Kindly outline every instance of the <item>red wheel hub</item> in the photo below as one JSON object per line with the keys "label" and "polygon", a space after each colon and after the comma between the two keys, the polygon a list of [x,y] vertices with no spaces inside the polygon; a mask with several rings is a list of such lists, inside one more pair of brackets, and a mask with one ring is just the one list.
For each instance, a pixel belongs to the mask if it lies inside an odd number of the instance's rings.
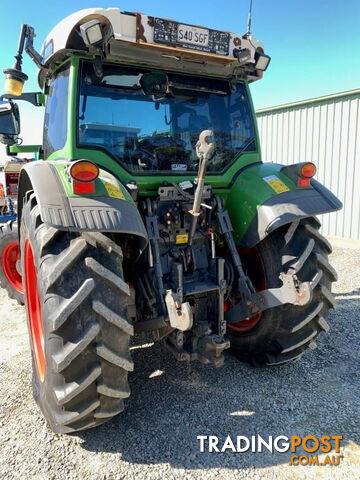
{"label": "red wheel hub", "polygon": [[18,242],[9,242],[4,248],[2,252],[1,259],[1,263],[3,271],[7,280],[12,287],[19,293],[23,293],[22,279],[17,269],[17,262],[19,261],[20,255],[19,245]]}
{"label": "red wheel hub", "polygon": [[44,333],[42,321],[41,310],[37,281],[37,274],[34,261],[33,251],[29,240],[26,240],[24,250],[24,279],[26,295],[26,303],[28,315],[29,328],[35,363],[38,375],[41,381],[43,381],[45,377],[45,372],[46,364],[44,348]]}
{"label": "red wheel hub", "polygon": [[[245,273],[247,274],[252,281],[256,291],[258,292],[266,289],[265,273],[264,266],[257,247],[252,248],[240,248],[238,249],[242,262]],[[262,316],[261,312],[249,317],[245,320],[230,324],[228,324],[228,328],[236,332],[241,333],[249,331],[256,326]],[[226,311],[231,307],[228,303],[225,307]],[[232,303],[236,305],[236,301]]]}

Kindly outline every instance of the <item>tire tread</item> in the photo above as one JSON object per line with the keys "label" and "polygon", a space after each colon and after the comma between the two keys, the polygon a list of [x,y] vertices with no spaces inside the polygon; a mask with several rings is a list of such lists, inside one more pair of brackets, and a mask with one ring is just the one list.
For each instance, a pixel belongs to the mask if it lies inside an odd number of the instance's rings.
{"label": "tire tread", "polygon": [[252,362],[255,366],[266,365],[271,366],[282,365],[300,358],[307,349],[316,349],[316,337],[322,332],[328,332],[330,328],[326,320],[329,308],[335,308],[336,301],[331,291],[331,283],[337,279],[336,270],[329,264],[328,255],[332,251],[330,243],[319,233],[320,223],[314,216],[294,223],[288,227],[275,231],[263,241],[263,258],[268,260],[271,280],[276,286],[276,281],[282,269],[292,269],[302,282],[309,282],[312,290],[312,295],[308,304],[302,307],[298,306],[284,305],[264,312],[264,318],[250,331],[243,333],[228,331],[232,348],[237,357]]}
{"label": "tire tread", "polygon": [[41,222],[40,209],[32,192],[23,208],[22,237],[29,238],[32,243],[37,271],[45,336],[45,352],[47,360],[45,381],[42,385],[35,372],[33,383],[34,395],[51,427],[55,433],[69,433],[95,427],[103,423],[124,409],[123,399],[129,396],[128,372],[133,370],[129,344],[130,337],[133,333],[133,326],[127,319],[127,296],[131,291],[123,278],[122,263],[123,256],[121,247],[105,234],[98,232],[81,233],[61,231],[47,226]]}

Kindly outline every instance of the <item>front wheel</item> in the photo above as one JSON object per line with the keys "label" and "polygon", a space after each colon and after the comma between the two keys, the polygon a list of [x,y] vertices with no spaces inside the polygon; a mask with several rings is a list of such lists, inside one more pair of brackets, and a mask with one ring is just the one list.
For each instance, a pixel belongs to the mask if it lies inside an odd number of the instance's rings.
{"label": "front wheel", "polygon": [[246,360],[256,365],[280,365],[299,359],[308,348],[312,349],[316,348],[316,338],[320,332],[329,330],[327,319],[329,309],[335,307],[335,300],[331,292],[331,283],[337,280],[336,272],[328,261],[328,256],[332,251],[330,243],[319,233],[320,224],[316,218],[306,218],[276,230],[253,249],[244,251],[243,256],[244,268],[258,291],[282,286],[278,276],[296,262],[298,270],[297,277],[302,282],[310,282],[312,290],[311,300],[307,305],[299,306],[287,304],[267,310],[244,321],[228,325],[228,334],[233,352],[242,360]]}
{"label": "front wheel", "polygon": [[123,279],[121,247],[102,233],[72,233],[55,229],[42,223],[35,195],[30,195],[23,209],[21,224],[21,248],[22,266],[29,333],[33,360],[33,389],[35,398],[53,431],[57,433],[67,433],[94,427],[108,420],[123,410],[123,399],[129,396],[128,372],[134,370],[129,348],[129,340],[134,328],[127,320],[127,297],[130,289]]}

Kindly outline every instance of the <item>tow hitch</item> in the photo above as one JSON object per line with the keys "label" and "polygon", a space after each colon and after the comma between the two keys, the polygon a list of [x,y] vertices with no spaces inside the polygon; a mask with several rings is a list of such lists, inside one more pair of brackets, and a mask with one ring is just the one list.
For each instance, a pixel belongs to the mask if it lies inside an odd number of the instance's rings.
{"label": "tow hitch", "polygon": [[278,288],[271,288],[258,293],[252,294],[246,303],[241,302],[228,310],[225,314],[226,323],[230,324],[245,320],[249,317],[248,312],[255,314],[271,308],[286,304],[290,304],[299,306],[306,305],[311,299],[312,290],[309,282],[301,283],[291,268],[287,273],[282,272],[279,277],[284,284]]}
{"label": "tow hitch", "polygon": [[176,330],[173,332],[166,338],[165,343],[166,348],[173,354],[178,361],[186,361],[188,362],[197,360],[204,364],[211,364],[217,367],[221,367],[224,363],[223,350],[230,348],[230,341],[218,335],[211,333],[208,329],[206,334],[201,328],[196,330],[193,335],[187,339],[182,331]]}

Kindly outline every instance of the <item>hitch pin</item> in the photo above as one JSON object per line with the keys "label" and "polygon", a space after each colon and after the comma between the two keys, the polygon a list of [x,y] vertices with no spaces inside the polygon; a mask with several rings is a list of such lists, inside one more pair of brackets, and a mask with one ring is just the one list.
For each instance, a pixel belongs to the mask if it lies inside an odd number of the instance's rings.
{"label": "hitch pin", "polygon": [[211,249],[212,259],[214,259],[216,255],[215,248],[215,237],[213,229],[210,233],[211,245]]}
{"label": "hitch pin", "polygon": [[152,250],[150,243],[149,246],[149,256],[148,258],[149,262],[149,266],[151,269],[154,265]]}

